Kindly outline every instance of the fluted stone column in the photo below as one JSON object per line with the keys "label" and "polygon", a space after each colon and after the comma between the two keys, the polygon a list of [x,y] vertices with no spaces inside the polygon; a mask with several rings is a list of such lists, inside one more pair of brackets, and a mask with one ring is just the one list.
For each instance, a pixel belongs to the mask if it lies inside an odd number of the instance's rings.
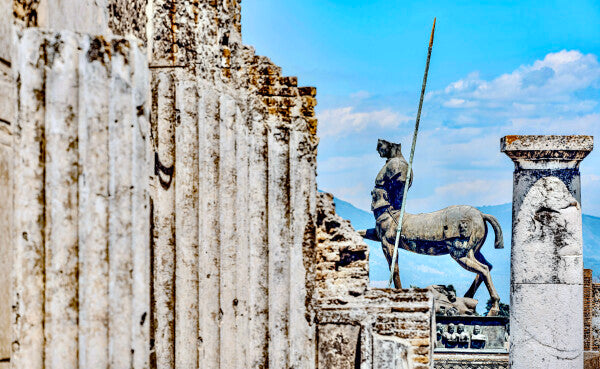
{"label": "fluted stone column", "polygon": [[150,171],[148,111],[148,64],[140,40],[111,36],[94,36],[66,31],[48,31],[30,28],[22,32],[15,45],[17,56],[14,70],[19,82],[17,91],[18,101],[13,140],[12,185],[14,211],[12,219],[13,274],[12,279],[12,339],[10,365],[14,369],[147,368],[150,354],[149,335],[150,294],[149,205],[147,176]]}
{"label": "fluted stone column", "polygon": [[583,368],[583,277],[581,198],[579,164],[593,149],[593,138],[589,136],[507,136],[501,139],[501,150],[515,162],[513,197],[513,225],[511,259],[511,314],[510,361],[512,369],[527,368]]}

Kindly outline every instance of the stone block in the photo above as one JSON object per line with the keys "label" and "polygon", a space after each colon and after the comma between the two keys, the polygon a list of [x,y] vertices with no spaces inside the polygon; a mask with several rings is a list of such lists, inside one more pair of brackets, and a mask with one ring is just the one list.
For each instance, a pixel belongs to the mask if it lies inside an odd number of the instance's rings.
{"label": "stone block", "polygon": [[509,369],[509,364],[508,355],[485,355],[463,354],[436,354],[434,360],[434,369],[477,369],[481,368],[486,369]]}
{"label": "stone block", "polygon": [[583,313],[574,302],[583,301],[583,290],[582,285],[574,284],[512,284],[511,289],[511,364],[517,364],[516,368],[581,368],[583,364]]}
{"label": "stone block", "polygon": [[323,324],[318,327],[318,336],[317,340],[318,344],[318,368],[325,368],[354,369],[357,358],[357,349],[359,346],[360,326],[348,324]]}
{"label": "stone block", "polygon": [[[99,34],[108,32],[108,21],[109,13],[108,0],[81,1],[77,0],[40,0],[37,10],[37,26],[50,29],[75,31],[76,32]],[[16,3],[25,2],[21,0],[17,0]]]}
{"label": "stone block", "polygon": [[375,334],[373,337],[373,368],[384,369],[399,369],[410,368],[410,365],[408,357],[409,347],[405,342],[392,336],[384,336]]}

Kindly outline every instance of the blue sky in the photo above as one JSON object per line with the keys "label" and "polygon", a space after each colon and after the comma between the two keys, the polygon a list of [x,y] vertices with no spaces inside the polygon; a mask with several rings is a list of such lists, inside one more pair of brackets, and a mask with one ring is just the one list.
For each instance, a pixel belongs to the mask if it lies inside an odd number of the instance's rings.
{"label": "blue sky", "polygon": [[[454,1],[246,0],[242,3],[243,41],[282,67],[285,74],[298,76],[299,84],[317,86],[319,128],[318,187],[368,211],[374,178],[383,163],[374,150],[379,137],[403,143],[403,153],[408,154],[424,66],[428,39],[433,17],[437,17],[436,35],[414,166],[415,180],[409,193],[408,212],[432,211],[451,204],[492,205],[511,202],[513,163],[499,151],[499,139],[506,134],[589,134],[600,137],[600,1]],[[585,214],[600,215],[600,152],[599,148],[582,163],[582,204]]]}

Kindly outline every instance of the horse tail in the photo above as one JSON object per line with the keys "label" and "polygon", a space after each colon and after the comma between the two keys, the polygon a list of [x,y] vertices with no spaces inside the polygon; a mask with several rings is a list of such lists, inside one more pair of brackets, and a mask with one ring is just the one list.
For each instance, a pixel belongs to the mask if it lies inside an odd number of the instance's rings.
{"label": "horse tail", "polygon": [[494,231],[495,235],[495,242],[494,246],[496,249],[500,249],[504,248],[503,241],[503,236],[501,228],[498,221],[494,216],[487,214],[482,213],[482,216],[485,222],[486,220],[492,227]]}

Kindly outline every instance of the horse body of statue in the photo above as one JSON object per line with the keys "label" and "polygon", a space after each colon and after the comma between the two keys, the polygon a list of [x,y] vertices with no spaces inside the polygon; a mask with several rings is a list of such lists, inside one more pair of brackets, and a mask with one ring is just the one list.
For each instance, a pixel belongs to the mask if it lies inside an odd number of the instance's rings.
{"label": "horse body of statue", "polygon": [[[490,315],[498,313],[499,297],[491,279],[490,271],[492,266],[483,256],[480,251],[487,236],[487,222],[491,225],[495,233],[495,248],[503,248],[502,231],[495,217],[484,213],[471,206],[459,205],[449,207],[432,213],[418,214],[405,213],[403,221],[399,248],[421,254],[432,255],[449,255],[467,270],[476,273],[475,279],[465,296],[472,298],[482,282],[485,282],[493,302]],[[398,224],[402,195],[391,181],[396,181],[395,185],[405,185],[408,167],[396,162],[393,167],[405,171],[405,173],[387,173],[388,183],[377,183],[372,193],[372,208],[376,221],[376,228],[360,232],[364,238],[380,241],[391,270],[391,262]],[[380,140],[378,150],[382,156],[400,151],[399,145]],[[394,281],[396,288],[401,288],[398,265],[394,265]],[[381,171],[390,172],[389,159]],[[398,145],[390,151],[384,146]],[[390,192],[394,193],[395,199],[390,199]],[[403,157],[395,156],[401,161]],[[397,198],[399,193],[399,203]]]}

